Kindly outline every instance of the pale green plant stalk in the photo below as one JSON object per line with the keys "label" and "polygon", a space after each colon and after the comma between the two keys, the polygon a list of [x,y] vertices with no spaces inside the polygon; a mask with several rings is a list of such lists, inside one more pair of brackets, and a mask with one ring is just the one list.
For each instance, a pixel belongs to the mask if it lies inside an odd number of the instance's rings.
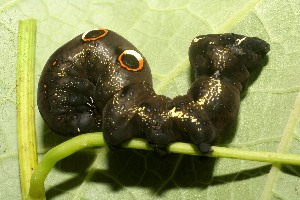
{"label": "pale green plant stalk", "polygon": [[[53,148],[46,153],[43,158],[34,172],[32,176],[29,196],[28,199],[41,200],[45,198],[45,193],[44,182],[48,174],[56,163],[60,160],[82,149],[89,147],[93,147],[102,146],[106,145],[103,136],[102,132],[94,132],[96,133],[91,133],[80,135],[69,140]],[[257,151],[251,151],[235,149],[223,147],[219,147],[213,146],[214,152],[210,154],[206,154],[205,156],[214,157],[218,157],[248,160],[266,162],[282,164],[287,164],[300,165],[300,155],[269,152]],[[167,149],[171,153],[178,153],[192,155],[201,155],[197,149],[196,145],[191,144],[187,143],[176,142],[171,144]],[[151,150],[146,140],[140,138],[136,138],[122,145],[123,148],[131,148],[138,149]]]}
{"label": "pale green plant stalk", "polygon": [[21,187],[22,193],[22,197],[24,200],[28,193],[30,184],[30,180],[32,173],[35,168],[37,164],[35,120],[34,111],[35,113],[34,94],[34,68],[35,48],[35,44],[36,24],[35,20],[25,20],[19,22],[18,41],[17,77],[17,120],[18,142],[19,167],[20,171]]}

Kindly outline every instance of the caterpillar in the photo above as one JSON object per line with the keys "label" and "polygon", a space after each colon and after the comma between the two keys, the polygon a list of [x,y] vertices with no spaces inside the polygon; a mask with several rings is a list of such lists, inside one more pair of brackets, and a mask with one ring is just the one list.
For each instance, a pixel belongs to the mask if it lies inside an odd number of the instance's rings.
{"label": "caterpillar", "polygon": [[160,155],[166,155],[166,148],[170,143],[178,141],[186,141],[197,145],[201,153],[212,153],[211,145],[216,144],[219,140],[225,128],[234,123],[238,114],[240,103],[240,95],[252,71],[260,66],[262,60],[270,49],[269,43],[255,37],[248,37],[232,33],[201,35],[194,38],[191,43],[189,50],[189,59],[195,74],[195,79],[187,93],[176,97],[172,99],[163,95],[156,94],[153,88],[151,72],[147,60],[137,48],[123,37],[110,30],[101,28],[88,31],[76,37],[55,51],[48,60],[41,74],[38,85],[37,104],[42,117],[46,123],[54,132],[66,136],[75,136],[79,134],[90,132],[103,131],[104,137],[109,147],[113,149],[118,149],[122,143],[134,137],[145,137],[153,150]]}

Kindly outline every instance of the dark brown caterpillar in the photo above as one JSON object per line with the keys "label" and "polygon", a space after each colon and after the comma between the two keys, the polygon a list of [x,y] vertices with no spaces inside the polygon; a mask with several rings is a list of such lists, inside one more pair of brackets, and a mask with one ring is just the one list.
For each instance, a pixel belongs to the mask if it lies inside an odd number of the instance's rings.
{"label": "dark brown caterpillar", "polygon": [[195,79],[186,95],[176,97],[172,99],[162,95],[157,95],[152,86],[152,79],[150,69],[146,60],[138,50],[127,40],[112,31],[105,29],[95,29],[78,36],[55,51],[46,64],[41,75],[38,87],[38,106],[41,114],[45,121],[53,131],[66,136],[73,136],[84,133],[102,130],[107,144],[112,148],[117,148],[124,142],[134,137],[144,137],[158,154],[164,155],[168,144],[177,141],[188,141],[197,145],[202,153],[211,153],[211,145],[216,143],[225,127],[233,123],[237,117],[240,101],[240,94],[253,69],[258,68],[263,58],[269,51],[269,44],[261,39],[234,34],[215,34],[199,36],[193,39],[189,51],[190,62],[195,72]]}

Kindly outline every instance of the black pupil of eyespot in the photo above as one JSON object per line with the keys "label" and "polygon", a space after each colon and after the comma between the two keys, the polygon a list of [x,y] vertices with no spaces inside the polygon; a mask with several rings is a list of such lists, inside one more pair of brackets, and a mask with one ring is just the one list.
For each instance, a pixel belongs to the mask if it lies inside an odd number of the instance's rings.
{"label": "black pupil of eyespot", "polygon": [[139,67],[139,63],[135,56],[134,56],[130,54],[125,54],[122,56],[122,60],[123,64],[131,68],[136,69]]}
{"label": "black pupil of eyespot", "polygon": [[85,35],[85,37],[86,39],[91,38],[95,38],[100,36],[105,33],[104,30],[93,30],[89,32]]}

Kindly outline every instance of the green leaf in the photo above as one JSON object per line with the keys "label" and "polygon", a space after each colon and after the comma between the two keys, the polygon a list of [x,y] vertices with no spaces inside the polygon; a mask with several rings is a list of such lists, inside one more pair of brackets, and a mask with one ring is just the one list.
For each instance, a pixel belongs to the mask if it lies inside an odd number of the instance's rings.
{"label": "green leaf", "polygon": [[[29,18],[37,18],[36,85],[40,73],[48,57],[60,46],[82,32],[99,26],[111,29],[121,34],[141,50],[150,64],[152,70],[155,89],[160,93],[172,97],[186,92],[192,80],[187,54],[190,41],[197,35],[211,33],[233,32],[262,38],[269,42],[271,47],[267,62],[262,71],[254,76],[248,89],[243,97],[237,124],[229,131],[235,135],[229,146],[253,150],[258,150],[300,153],[300,115],[296,108],[300,103],[299,91],[300,57],[300,2],[296,0],[265,0],[257,1],[236,0],[224,1],[220,0],[190,1],[186,0],[176,1],[167,0],[157,1],[113,1],[71,0],[67,1],[1,0],[0,5],[0,48],[0,92],[1,96],[0,105],[0,175],[2,182],[0,193],[1,199],[21,199],[20,193],[17,148],[16,119],[16,85],[17,35],[18,20]],[[150,152],[138,150],[124,150],[114,153],[105,148],[85,150],[68,157],[56,165],[46,180],[46,196],[50,199],[150,199],[156,198],[175,199],[242,199],[300,199],[300,167],[288,166],[278,167],[255,162],[225,159],[198,159],[192,156],[172,155],[165,159],[159,159]],[[51,148],[65,140],[52,133],[47,127],[36,110],[38,150],[40,157]]]}

